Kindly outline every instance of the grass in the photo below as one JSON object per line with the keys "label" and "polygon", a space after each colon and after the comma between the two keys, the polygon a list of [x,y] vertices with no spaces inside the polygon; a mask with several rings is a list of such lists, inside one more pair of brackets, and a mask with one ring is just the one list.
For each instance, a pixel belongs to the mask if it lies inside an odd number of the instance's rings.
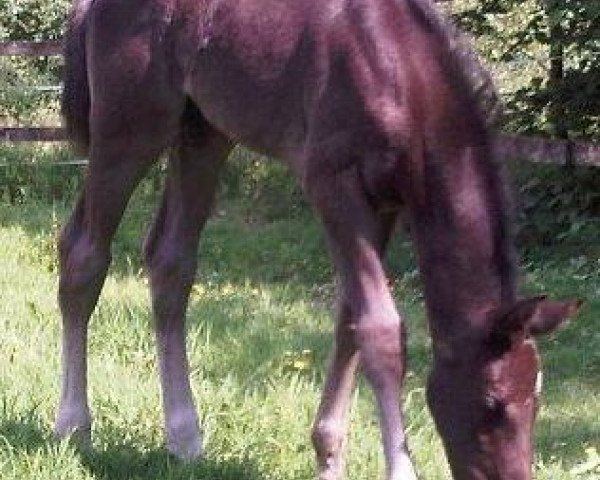
{"label": "grass", "polygon": [[[290,216],[248,221],[243,208],[233,202],[222,204],[207,227],[200,253],[201,269],[191,297],[188,340],[193,387],[205,434],[206,460],[186,465],[170,459],[163,447],[158,381],[145,277],[140,272],[139,247],[143,225],[148,221],[152,207],[145,195],[135,198],[114,246],[115,261],[91,324],[90,355],[90,395],[95,422],[93,451],[78,454],[67,444],[52,441],[51,429],[58,391],[59,343],[59,318],[55,298],[57,285],[54,238],[68,211],[64,206],[32,201],[16,206],[0,205],[0,335],[0,477],[4,479],[92,479],[303,480],[315,478],[309,430],[318,401],[331,338],[330,312],[334,290],[322,235],[312,218],[301,210]],[[536,477],[541,480],[599,479],[600,470],[593,456],[600,448],[600,266],[597,250],[569,252],[557,247],[528,250],[524,263],[526,289],[559,297],[581,297],[589,300],[579,318],[564,331],[542,342],[546,378],[545,397],[537,428]],[[425,479],[449,479],[441,446],[424,403],[424,385],[429,353],[421,295],[409,244],[396,238],[388,261],[395,276],[394,291],[409,321],[409,371],[405,393],[409,435],[418,470]],[[363,382],[355,395],[349,451],[349,480],[381,478],[384,469],[372,397]]]}

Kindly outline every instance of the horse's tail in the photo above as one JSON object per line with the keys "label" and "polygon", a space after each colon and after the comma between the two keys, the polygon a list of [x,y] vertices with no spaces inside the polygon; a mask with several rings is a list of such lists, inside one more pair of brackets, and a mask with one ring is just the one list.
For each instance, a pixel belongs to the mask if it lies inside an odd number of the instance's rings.
{"label": "horse's tail", "polygon": [[82,155],[86,155],[89,147],[90,133],[89,119],[90,111],[90,93],[87,72],[86,49],[86,19],[92,0],[76,0],[73,5],[65,37],[64,50],[64,81],[62,97],[62,112],[68,137],[77,152]]}

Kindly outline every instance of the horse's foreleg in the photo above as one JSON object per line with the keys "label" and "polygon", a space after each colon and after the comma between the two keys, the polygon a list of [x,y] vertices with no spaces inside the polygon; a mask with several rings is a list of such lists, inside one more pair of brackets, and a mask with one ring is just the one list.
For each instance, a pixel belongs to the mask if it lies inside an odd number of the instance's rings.
{"label": "horse's foreleg", "polygon": [[333,480],[341,478],[344,468],[344,453],[348,423],[349,404],[354,385],[355,374],[359,360],[359,356],[350,325],[347,305],[342,300],[336,326],[334,350],[324,388],[318,412],[313,426],[312,437],[319,468],[319,480]]}
{"label": "horse's foreleg", "polygon": [[[183,129],[179,145],[174,151],[170,159],[167,183],[161,207],[144,246],[145,261],[150,279],[160,371],[167,446],[170,452],[183,459],[192,459],[201,454],[201,436],[188,376],[188,364],[185,347],[185,313],[197,263],[197,247],[200,233],[211,208],[219,173],[229,147],[228,142],[205,125],[186,125]],[[197,131],[191,131],[193,127],[197,127]]]}
{"label": "horse's foreleg", "polygon": [[320,469],[320,478],[329,480],[341,478],[341,449],[344,430],[342,419],[347,408],[343,400],[351,389],[351,375],[358,354],[363,369],[374,391],[378,403],[388,480],[416,479],[406,446],[403,421],[399,400],[405,360],[404,337],[401,320],[395,308],[381,262],[382,242],[380,221],[367,200],[356,171],[348,170],[331,178],[315,177],[316,184],[307,185],[309,195],[325,226],[341,283],[340,287],[346,310],[340,318],[343,322],[342,328],[338,325],[338,341],[342,346],[337,346],[316,425],[314,438]]}
{"label": "horse's foreleg", "polygon": [[[319,465],[320,480],[336,479],[343,477],[345,448],[347,434],[351,395],[355,384],[355,375],[359,361],[359,354],[355,339],[351,306],[351,299],[344,298],[342,289],[338,309],[336,323],[334,349],[319,408],[313,427],[312,437]],[[396,217],[396,212],[386,212],[378,217],[377,248],[382,255],[394,225]]]}

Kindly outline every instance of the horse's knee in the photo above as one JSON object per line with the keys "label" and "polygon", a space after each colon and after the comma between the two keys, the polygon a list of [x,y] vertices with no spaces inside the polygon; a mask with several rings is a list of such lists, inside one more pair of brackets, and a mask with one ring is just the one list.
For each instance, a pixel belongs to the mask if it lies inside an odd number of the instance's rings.
{"label": "horse's knee", "polygon": [[355,337],[360,352],[363,369],[370,381],[377,383],[391,377],[400,379],[404,376],[405,360],[405,326],[400,316],[395,313],[374,317],[368,317],[362,320],[357,324]]}
{"label": "horse's knee", "polygon": [[192,282],[196,271],[196,259],[195,252],[183,247],[176,242],[156,241],[145,241],[143,249],[143,254],[144,264],[150,276],[153,287],[159,289],[163,285],[171,285],[173,282],[178,283],[182,282],[187,283]]}

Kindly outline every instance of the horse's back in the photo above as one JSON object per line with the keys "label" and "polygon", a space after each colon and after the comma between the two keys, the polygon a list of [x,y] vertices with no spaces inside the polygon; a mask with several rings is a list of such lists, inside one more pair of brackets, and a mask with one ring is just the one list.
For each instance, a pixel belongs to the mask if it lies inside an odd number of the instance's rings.
{"label": "horse's back", "polygon": [[[413,84],[430,74],[423,71],[427,55],[435,54],[430,49],[441,47],[440,38],[423,32],[432,26],[414,17],[408,2],[389,0],[331,0],[298,2],[294,0],[224,0],[217,2],[188,2],[187,7],[194,11],[185,15],[187,26],[179,32],[178,51],[186,68],[185,91],[197,104],[210,121],[239,140],[274,153],[286,154],[313,141],[324,142],[333,137],[341,140],[334,142],[337,155],[348,153],[377,135],[401,137],[407,123],[407,96],[412,94],[409,83]],[[339,151],[342,143],[348,152]]]}
{"label": "horse's back", "polygon": [[312,27],[313,9],[316,3],[310,0],[304,2],[268,0],[248,1],[223,0],[218,2],[189,2],[182,8],[189,9],[183,16],[185,28],[173,32],[177,37],[177,53],[185,71],[184,91],[198,106],[211,123],[244,143],[272,153],[285,154],[286,146],[300,143],[304,135],[303,123],[307,101],[306,94],[314,88],[316,58],[314,33]]}
{"label": "horse's back", "polygon": [[[112,62],[126,74],[146,75],[144,85],[157,85],[150,94],[167,98],[190,97],[213,126],[237,140],[267,152],[289,157],[315,143],[322,145],[335,139],[328,148],[339,156],[358,155],[381,144],[401,145],[417,131],[433,130],[426,124],[414,125],[419,118],[438,120],[440,112],[459,110],[455,85],[448,81],[453,69],[443,71],[448,44],[433,7],[428,1],[368,0],[171,0],[97,0],[92,3],[91,44],[98,57],[113,59],[110,52],[121,51],[121,59]],[[462,126],[453,118],[439,123],[438,130]],[[136,85],[125,80],[124,85]]]}

